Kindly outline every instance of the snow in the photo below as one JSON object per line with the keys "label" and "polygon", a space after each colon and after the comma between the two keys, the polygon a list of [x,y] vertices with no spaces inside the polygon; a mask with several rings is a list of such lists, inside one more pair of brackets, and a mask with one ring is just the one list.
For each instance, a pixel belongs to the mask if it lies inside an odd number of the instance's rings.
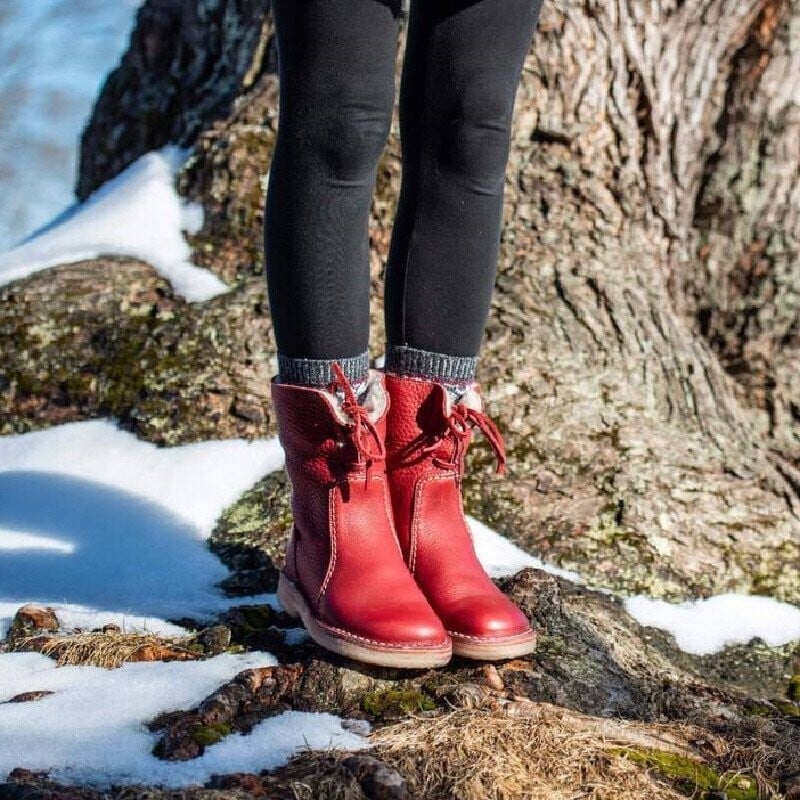
{"label": "snow", "polygon": [[230,440],[208,441],[174,447],[158,447],[122,430],[111,420],[93,420],[56,426],[43,431],[0,437],[0,473],[36,472],[81,479],[122,491],[167,508],[187,522],[202,539],[208,535],[221,511],[236,500],[262,476],[283,466],[283,453],[277,440]]}
{"label": "snow", "polygon": [[[170,637],[179,637],[188,635],[188,631],[182,627],[154,616],[144,616],[121,612],[105,611],[77,604],[63,603],[48,603],[53,608],[62,630],[94,630],[109,624],[115,624],[125,633],[146,633]],[[18,601],[0,601],[0,639],[5,636],[15,613],[22,604]]]}
{"label": "snow", "polygon": [[138,258],[150,264],[190,301],[205,301],[228,290],[225,284],[211,272],[193,265],[190,260],[191,251],[182,231],[197,232],[202,225],[202,210],[199,205],[182,201],[174,188],[174,174],[185,159],[185,152],[171,146],[140,158],[119,175],[101,187],[83,203],[75,205],[10,251],[0,256],[0,286],[47,268],[113,254]]}
{"label": "snow", "polygon": [[[29,601],[59,605],[74,624],[83,627],[108,621],[123,621],[129,629],[163,630],[163,619],[185,616],[204,618],[231,605],[215,586],[229,572],[204,544],[221,512],[259,479],[282,465],[282,453],[277,441],[214,441],[161,449],[121,430],[108,419],[68,424],[29,434],[0,437],[0,632],[6,628],[15,608]],[[237,599],[236,603],[275,602],[272,594]]]}
{"label": "snow", "polygon": [[800,608],[768,597],[729,593],[677,604],[641,596],[627,598],[624,603],[626,609],[641,625],[663,629],[673,635],[678,646],[687,653],[705,655],[716,653],[731,645],[748,643],[757,637],[773,648],[800,639]]}
{"label": "snow", "polygon": [[[239,603],[274,601],[272,594],[229,600],[214,585],[229,573],[204,545],[219,514],[263,475],[281,467],[284,458],[277,441],[214,441],[163,449],[142,441],[106,420],[67,424],[38,432],[0,438],[0,636],[21,604],[31,602],[52,604],[62,627],[90,629],[114,622],[127,631],[145,631],[170,636],[185,635],[183,628],[165,621],[163,617],[204,616]],[[144,724],[163,711],[191,707],[243,669],[277,663],[269,653],[226,654],[200,662],[127,664],[113,671],[90,667],[55,667],[55,661],[34,653],[0,654],[0,779],[17,766],[46,772],[61,782],[94,784],[155,783],[173,786],[203,783],[214,773],[267,770],[283,763],[299,749],[336,746],[354,749],[369,746],[365,739],[344,728],[341,719],[330,715],[292,712],[262,722],[248,736],[232,735],[189,762],[164,762],[151,755],[156,738]],[[46,689],[56,694],[31,703],[2,704],[17,693]],[[293,630],[288,640],[302,642],[304,632]]]}
{"label": "snow", "polygon": [[[158,735],[149,732],[144,725],[162,712],[191,707],[243,669],[274,665],[276,660],[266,653],[226,654],[205,661],[178,663],[134,663],[113,671],[92,667],[56,667],[53,661],[38,654],[20,653],[0,657],[0,778],[16,767],[49,772],[52,778],[65,783],[113,784],[143,783],[176,786],[203,783],[216,773],[251,772],[277,767],[302,748],[324,749],[333,746],[354,750],[369,746],[365,739],[343,728],[341,720],[330,715],[292,712],[261,722],[248,736],[234,735],[207,749],[203,757],[185,762],[165,762],[151,754]],[[33,689],[55,691],[53,695],[28,703],[1,704],[16,694]]]}
{"label": "snow", "polygon": [[538,558],[527,553],[503,536],[474,518],[467,517],[476,552],[483,567],[491,577],[498,578],[512,575],[525,568],[531,567],[577,583],[582,583],[582,579],[578,574],[547,563]]}

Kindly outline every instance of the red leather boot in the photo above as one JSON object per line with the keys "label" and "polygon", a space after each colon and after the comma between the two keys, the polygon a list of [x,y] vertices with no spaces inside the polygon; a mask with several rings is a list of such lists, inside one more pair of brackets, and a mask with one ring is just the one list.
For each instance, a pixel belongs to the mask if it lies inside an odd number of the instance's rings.
{"label": "red leather boot", "polygon": [[446,631],[406,568],[393,525],[385,468],[385,433],[388,399],[381,374],[372,373],[365,403],[360,405],[341,370],[336,370],[339,393],[273,382],[272,393],[280,439],[286,455],[286,466],[292,485],[293,529],[278,587],[278,598],[287,612],[301,618],[309,634],[320,645],[332,651],[363,662],[390,667],[419,668],[445,665],[451,657],[451,644]]}
{"label": "red leather boot", "polygon": [[485,660],[511,658],[533,652],[536,636],[524,614],[495,586],[478,561],[463,510],[461,491],[465,452],[477,427],[488,437],[498,457],[498,472],[505,470],[505,455],[501,435],[494,424],[482,411],[482,404],[477,385],[470,387],[458,403],[454,403],[441,384],[420,379],[387,375],[386,384],[391,400],[387,432],[387,467],[396,527],[408,567],[452,639],[453,653],[464,657]]}

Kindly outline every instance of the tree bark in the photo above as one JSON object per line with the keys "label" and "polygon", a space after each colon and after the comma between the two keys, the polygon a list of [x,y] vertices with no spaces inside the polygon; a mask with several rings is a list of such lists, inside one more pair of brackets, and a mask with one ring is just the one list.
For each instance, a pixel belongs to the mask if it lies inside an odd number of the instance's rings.
{"label": "tree bark", "polygon": [[[489,493],[486,477],[471,486],[471,508],[541,552],[556,556],[562,565],[602,572],[606,584],[668,596],[736,589],[773,592],[797,599],[798,513],[795,467],[771,451],[747,402],[706,341],[687,287],[703,266],[696,225],[698,197],[716,187],[727,199],[730,188],[708,178],[726,167],[720,141],[723,122],[738,115],[743,92],[733,89],[747,72],[754,38],[760,41],[758,61],[776,60],[798,28],[788,11],[768,2],[611,2],[579,4],[550,0],[524,72],[509,176],[507,211],[497,292],[482,372],[511,444],[513,478]],[[786,147],[761,158],[783,176]],[[758,96],[776,91],[772,80],[762,76]],[[781,237],[781,216],[774,216],[771,229]],[[761,303],[764,316],[771,317],[770,302]]]}

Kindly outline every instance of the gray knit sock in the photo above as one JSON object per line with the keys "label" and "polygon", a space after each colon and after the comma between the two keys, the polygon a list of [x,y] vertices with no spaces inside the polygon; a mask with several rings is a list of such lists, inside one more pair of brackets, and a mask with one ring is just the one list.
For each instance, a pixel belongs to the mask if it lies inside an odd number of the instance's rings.
{"label": "gray knit sock", "polygon": [[333,365],[337,362],[358,395],[366,387],[368,379],[369,361],[368,351],[358,356],[328,360],[318,359],[292,358],[278,354],[278,381],[282,383],[322,388],[330,385],[335,379]]}
{"label": "gray knit sock", "polygon": [[422,350],[405,346],[389,345],[386,352],[385,365],[385,372],[401,376],[416,377],[443,384],[453,396],[459,397],[470,384],[474,382],[478,357],[457,356]]}

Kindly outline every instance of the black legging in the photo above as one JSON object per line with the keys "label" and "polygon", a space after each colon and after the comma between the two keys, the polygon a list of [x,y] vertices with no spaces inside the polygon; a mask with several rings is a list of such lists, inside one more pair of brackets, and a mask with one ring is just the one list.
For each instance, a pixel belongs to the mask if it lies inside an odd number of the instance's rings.
{"label": "black legging", "polygon": [[[480,346],[495,277],[512,112],[521,69],[536,25],[541,0],[412,0],[400,99],[403,179],[386,276],[386,322],[389,344],[460,356],[476,356]],[[279,354],[295,358],[334,359],[358,355],[367,349],[369,330],[369,281],[368,220],[377,166],[389,132],[394,98],[394,67],[400,16],[399,0],[273,0],[280,69],[280,119],[267,196],[265,251],[270,300]]]}

